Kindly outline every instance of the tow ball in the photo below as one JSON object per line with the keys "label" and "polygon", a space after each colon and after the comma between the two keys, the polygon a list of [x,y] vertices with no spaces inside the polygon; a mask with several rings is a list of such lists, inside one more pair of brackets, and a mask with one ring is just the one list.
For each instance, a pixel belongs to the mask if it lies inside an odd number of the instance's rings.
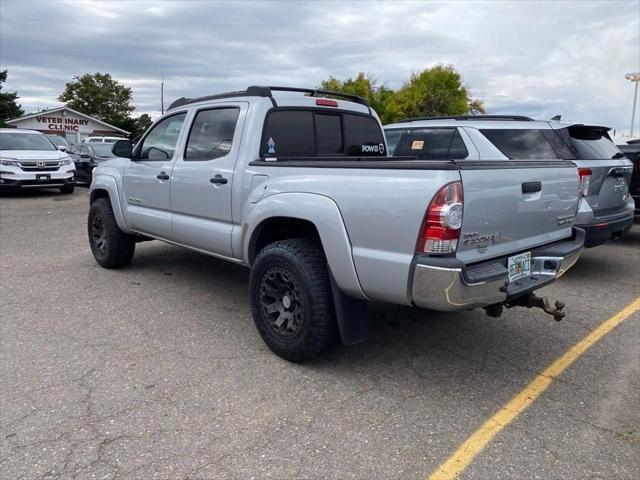
{"label": "tow ball", "polygon": [[[504,304],[507,308],[511,308],[519,306],[529,308],[540,308],[546,313],[552,316],[555,321],[560,321],[566,316],[566,312],[564,311],[565,303],[559,300],[555,301],[555,308],[551,307],[549,298],[539,297],[532,293],[528,293],[511,301]],[[503,311],[503,304],[495,304],[484,307],[484,308],[488,316],[495,317],[500,317]]]}
{"label": "tow ball", "polygon": [[540,308],[545,312],[553,317],[555,321],[561,321],[566,316],[566,312],[564,311],[565,303],[559,300],[555,300],[555,308],[551,307],[549,299],[545,297],[538,297],[533,293],[529,293],[516,299],[512,302],[506,303],[507,308],[518,306],[522,306],[528,308]]}

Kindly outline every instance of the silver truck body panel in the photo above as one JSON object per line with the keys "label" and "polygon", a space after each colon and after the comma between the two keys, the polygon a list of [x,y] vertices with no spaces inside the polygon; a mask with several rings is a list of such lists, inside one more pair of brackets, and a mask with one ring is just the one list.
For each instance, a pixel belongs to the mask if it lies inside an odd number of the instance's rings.
{"label": "silver truck body panel", "polygon": [[[499,231],[501,235],[482,252],[477,246],[459,247],[458,256],[461,261],[471,263],[525,250],[571,236],[570,225],[554,225],[557,216],[574,213],[577,207],[577,176],[574,169],[566,167],[525,168],[459,169],[453,164],[438,168],[413,163],[407,168],[394,167],[392,159],[383,163],[383,167],[330,168],[258,162],[265,116],[273,106],[271,99],[263,97],[240,97],[189,104],[166,114],[164,118],[179,112],[187,112],[173,158],[160,161],[117,159],[105,162],[94,171],[91,193],[108,192],[119,225],[124,232],[142,234],[250,266],[250,246],[253,237],[266,220],[285,217],[311,222],[318,231],[331,273],[342,291],[355,298],[386,301],[409,305],[413,303],[448,310],[453,306],[424,300],[429,278],[415,268],[416,244],[424,215],[434,195],[446,184],[462,179],[464,194],[463,233]],[[183,156],[191,124],[198,110],[234,106],[241,109],[230,150],[227,155],[209,161],[187,162]],[[469,152],[468,161],[476,160],[491,148],[469,129],[461,132]],[[279,106],[317,107],[315,98],[294,94],[276,96]],[[526,198],[519,189],[522,183],[530,180],[543,181],[543,193]],[[339,109],[377,115],[366,106],[337,99]],[[220,174],[229,181],[225,184],[212,184],[209,179]],[[486,287],[468,286],[475,292],[487,291]],[[470,302],[474,304],[492,302],[492,298]],[[157,179],[160,174],[168,175],[169,179]],[[553,274],[554,279],[560,271],[559,266]]]}
{"label": "silver truck body panel", "polygon": [[[484,169],[463,169],[461,173],[464,193],[464,209],[462,233],[456,256],[466,263],[499,256],[554,242],[570,236],[573,217],[576,213],[578,204],[576,193],[578,189],[578,179],[575,167],[570,166],[549,168],[527,167],[525,163],[522,168],[499,168],[491,175]],[[528,182],[539,182],[542,190],[532,193],[523,193],[522,185]],[[568,218],[572,221],[561,225],[562,218]]]}

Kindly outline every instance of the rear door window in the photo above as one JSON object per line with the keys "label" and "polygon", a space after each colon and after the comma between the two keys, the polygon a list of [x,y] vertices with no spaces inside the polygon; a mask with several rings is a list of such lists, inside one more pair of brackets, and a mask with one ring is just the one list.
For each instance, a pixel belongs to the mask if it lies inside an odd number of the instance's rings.
{"label": "rear door window", "polygon": [[412,130],[402,141],[403,154],[416,157],[421,160],[437,160],[464,159],[468,157],[468,151],[460,134],[457,128],[429,128]]}
{"label": "rear door window", "polygon": [[510,159],[518,160],[543,159],[557,159],[559,156],[554,149],[541,129],[480,129],[481,133],[493,143],[504,155]]}
{"label": "rear door window", "polygon": [[237,121],[239,115],[240,109],[236,107],[229,108],[221,108],[199,111],[196,116],[191,128],[188,139],[184,157],[185,161],[203,161],[216,159],[227,155],[231,149]]}

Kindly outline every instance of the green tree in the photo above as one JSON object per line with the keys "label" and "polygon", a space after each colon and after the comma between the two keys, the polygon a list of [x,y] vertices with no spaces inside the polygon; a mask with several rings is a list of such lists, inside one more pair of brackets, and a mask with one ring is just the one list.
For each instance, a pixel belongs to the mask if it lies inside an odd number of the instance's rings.
{"label": "green tree", "polygon": [[395,92],[384,85],[377,85],[376,79],[370,75],[360,72],[354,79],[349,78],[343,81],[337,79],[331,76],[326,80],[322,81],[319,88],[328,90],[360,96],[367,99],[372,107],[379,115],[383,123],[388,123],[391,119],[388,110],[389,104]]}
{"label": "green tree", "polygon": [[2,92],[2,84],[6,82],[8,71],[6,70],[0,72],[0,126],[4,126],[6,121],[15,118],[21,117],[24,113],[21,107],[17,102],[18,97],[17,92]]}
{"label": "green tree", "polygon": [[96,117],[106,122],[117,126],[118,122],[127,122],[135,108],[131,103],[132,95],[132,90],[112,78],[110,74],[98,73],[92,74],[86,74],[74,77],[71,82],[66,83],[64,92],[57,98],[71,108],[88,115]]}
{"label": "green tree", "polygon": [[484,113],[485,109],[483,104],[480,100],[471,98],[468,88],[463,84],[460,74],[450,65],[436,65],[435,67],[412,74],[410,79],[398,90],[393,100],[393,110],[404,117],[440,116],[459,115],[471,113]]}
{"label": "green tree", "polygon": [[139,116],[136,120],[137,131],[138,135],[142,135],[152,124],[153,122],[151,118],[148,114],[144,113]]}
{"label": "green tree", "polygon": [[130,117],[113,119],[111,123],[112,125],[130,132],[130,138],[135,138],[143,134],[146,130],[152,123],[151,117],[147,114],[141,114],[139,117],[135,118]]}

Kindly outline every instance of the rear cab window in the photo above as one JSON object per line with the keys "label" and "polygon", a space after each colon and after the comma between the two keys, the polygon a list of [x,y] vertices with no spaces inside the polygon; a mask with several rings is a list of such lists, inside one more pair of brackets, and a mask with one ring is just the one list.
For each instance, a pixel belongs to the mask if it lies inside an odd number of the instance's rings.
{"label": "rear cab window", "polygon": [[[420,160],[455,160],[467,158],[469,154],[461,135],[456,127],[432,127],[430,128],[418,128],[405,131],[396,141],[398,146],[394,148],[394,155],[402,155],[413,156]],[[387,130],[387,136],[391,135],[393,130]]]}
{"label": "rear cab window", "polygon": [[347,111],[331,111],[324,109],[313,109],[281,107],[270,111],[267,115],[264,126],[260,153],[262,157],[335,157],[386,156],[386,148],[381,127],[374,116]]}

